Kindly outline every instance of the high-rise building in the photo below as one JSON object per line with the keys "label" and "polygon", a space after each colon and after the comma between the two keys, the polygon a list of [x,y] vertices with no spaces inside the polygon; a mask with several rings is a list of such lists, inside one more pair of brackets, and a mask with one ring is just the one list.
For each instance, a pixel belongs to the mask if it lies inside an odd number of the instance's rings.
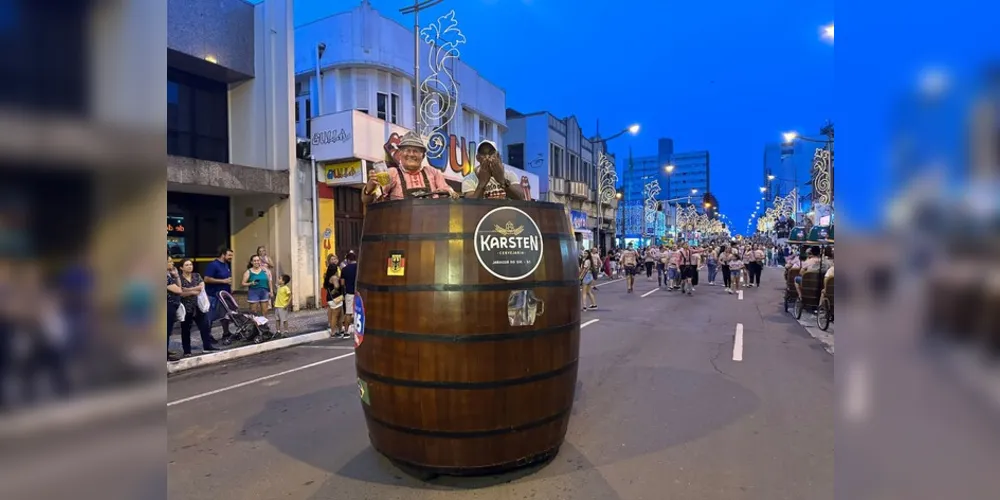
{"label": "high-rise building", "polygon": [[[657,154],[653,155],[627,158],[619,164],[619,176],[622,180],[623,196],[622,210],[619,216],[624,229],[625,239],[649,238],[651,234],[659,234],[661,229],[670,231],[673,217],[669,215],[676,204],[686,204],[688,199],[702,210],[701,197],[710,190],[710,173],[709,151],[702,151],[675,153],[673,139],[661,137],[658,141]],[[652,184],[655,180],[659,191],[653,198],[657,200],[668,202],[669,207],[664,206],[663,211],[666,215],[662,224],[663,228],[656,229],[658,222],[649,223],[645,216],[645,203],[649,195],[647,190]]]}
{"label": "high-rise building", "polygon": [[701,196],[710,191],[710,155],[708,151],[696,151],[692,152],[675,153],[671,158],[671,164],[675,167],[668,177],[664,199],[675,199],[690,196],[695,196],[700,200]]}

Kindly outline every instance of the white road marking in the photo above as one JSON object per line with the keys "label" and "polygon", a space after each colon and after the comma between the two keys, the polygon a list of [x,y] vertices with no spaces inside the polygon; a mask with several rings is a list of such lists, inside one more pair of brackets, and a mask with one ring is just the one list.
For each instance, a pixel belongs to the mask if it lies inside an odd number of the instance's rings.
{"label": "white road marking", "polygon": [[[167,407],[173,406],[193,401],[225,392],[261,382],[317,366],[349,357],[355,354],[352,347],[342,346],[297,346],[301,347],[323,348],[330,349],[351,349],[351,352],[341,355],[269,375],[199,394],[167,403]],[[581,324],[581,329],[600,321],[599,319],[592,319]]]}
{"label": "white road marking", "polygon": [[739,290],[738,293],[738,299],[740,300],[744,300],[743,293],[744,293],[743,290]]}
{"label": "white road marking", "polygon": [[644,298],[654,293],[660,289],[657,288],[655,289],[654,289],[641,295],[642,298]]}
{"label": "white road marking", "polygon": [[354,356],[355,352],[350,352],[342,355],[312,363],[270,375],[265,376],[203,393],[167,403],[167,407],[178,405],[184,403],[193,401],[253,384],[321,365],[349,357]]}
{"label": "white road marking", "polygon": [[318,349],[333,350],[353,350],[356,348],[352,346],[330,346],[308,345],[300,345],[295,347],[304,348]]}
{"label": "white road marking", "polygon": [[735,361],[743,361],[743,323],[737,323],[735,333],[734,342],[732,359]]}
{"label": "white road marking", "polygon": [[622,281],[626,278],[620,278],[613,280],[600,283],[599,283],[593,286],[593,288],[597,288],[613,283],[621,281]]}

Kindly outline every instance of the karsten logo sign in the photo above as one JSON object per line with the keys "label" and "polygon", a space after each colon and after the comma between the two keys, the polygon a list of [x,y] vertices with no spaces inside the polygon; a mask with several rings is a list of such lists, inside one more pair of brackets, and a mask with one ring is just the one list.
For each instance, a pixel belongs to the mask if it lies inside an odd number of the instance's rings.
{"label": "karsten logo sign", "polygon": [[490,211],[479,221],[474,234],[476,256],[483,267],[494,276],[503,280],[512,281],[520,280],[532,275],[540,264],[543,254],[543,249],[541,233],[535,221],[525,212],[513,207],[500,207]]}

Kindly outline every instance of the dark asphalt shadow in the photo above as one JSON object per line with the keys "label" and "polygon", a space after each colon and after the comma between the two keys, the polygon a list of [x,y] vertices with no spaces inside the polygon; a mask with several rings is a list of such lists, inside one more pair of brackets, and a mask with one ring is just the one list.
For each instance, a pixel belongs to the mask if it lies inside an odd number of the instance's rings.
{"label": "dark asphalt shadow", "polygon": [[[663,368],[623,366],[611,372],[600,382],[587,387],[587,374],[581,374],[568,436],[558,455],[549,463],[506,474],[473,478],[439,477],[424,482],[395,466],[370,446],[355,384],[351,384],[268,402],[265,409],[245,422],[237,440],[264,441],[289,457],[346,478],[371,484],[422,490],[458,490],[486,488],[513,482],[533,482],[582,471],[656,452],[700,438],[754,411],[760,401],[750,391],[720,374]],[[613,488],[596,474],[588,475],[587,491],[592,497],[612,500],[618,497]],[[331,479],[314,498],[330,498],[345,486]]]}

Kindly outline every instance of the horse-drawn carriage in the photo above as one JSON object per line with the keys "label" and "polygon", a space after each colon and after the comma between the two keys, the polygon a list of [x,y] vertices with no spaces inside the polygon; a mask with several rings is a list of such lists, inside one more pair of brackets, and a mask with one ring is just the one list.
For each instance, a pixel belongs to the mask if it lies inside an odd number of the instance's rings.
{"label": "horse-drawn carriage", "polygon": [[[815,315],[818,327],[825,331],[834,320],[834,278],[824,279],[828,266],[823,261],[819,272],[812,271],[803,273],[798,267],[787,269],[785,273],[786,285],[783,306],[787,313],[791,304],[795,319],[801,319],[803,312],[807,310]],[[827,249],[832,249],[834,242],[834,226],[814,226],[808,232],[802,227],[795,227],[789,235],[788,243],[801,247],[819,247],[822,260],[828,253]]]}

